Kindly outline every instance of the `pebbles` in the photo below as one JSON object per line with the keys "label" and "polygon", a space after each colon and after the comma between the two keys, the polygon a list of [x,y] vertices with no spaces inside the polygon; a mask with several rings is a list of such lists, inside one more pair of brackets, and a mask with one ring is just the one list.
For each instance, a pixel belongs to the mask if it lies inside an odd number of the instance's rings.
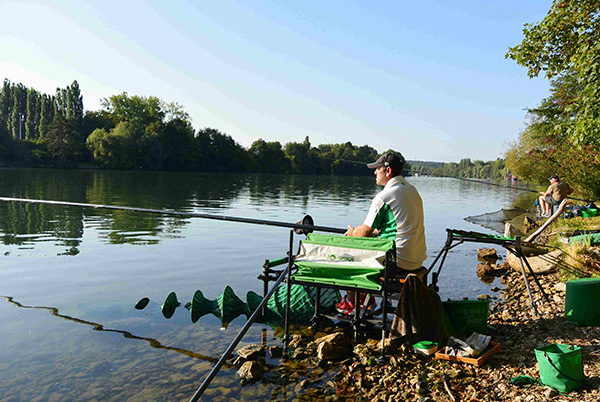
{"label": "pebbles", "polygon": [[534,281],[529,281],[540,317],[534,316],[530,307],[530,302],[521,274],[509,272],[502,279],[507,288],[503,300],[495,305],[488,321],[495,329],[488,333],[494,340],[503,344],[503,349],[484,366],[477,367],[434,360],[430,357],[415,355],[409,347],[402,346],[382,364],[367,365],[370,359],[378,354],[377,346],[372,342],[361,343],[354,346],[352,359],[343,362],[335,381],[330,383],[339,397],[362,401],[417,400],[471,400],[486,401],[509,400],[533,401],[540,400],[574,400],[557,394],[553,389],[536,384],[521,388],[511,384],[510,379],[522,375],[539,378],[534,349],[550,342],[580,345],[583,351],[584,372],[588,380],[585,390],[571,392],[570,396],[582,401],[600,401],[600,328],[587,328],[577,327],[564,320],[564,287],[555,275],[538,277],[542,287],[551,298],[549,303],[544,300]]}

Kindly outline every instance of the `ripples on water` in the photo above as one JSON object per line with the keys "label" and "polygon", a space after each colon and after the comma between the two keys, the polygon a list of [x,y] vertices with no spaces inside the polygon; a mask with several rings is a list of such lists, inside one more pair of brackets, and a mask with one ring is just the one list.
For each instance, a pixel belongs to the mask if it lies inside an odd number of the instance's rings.
{"label": "ripples on water", "polygon": [[[217,317],[205,316],[192,325],[188,310],[178,309],[169,321],[160,314],[160,305],[172,290],[184,304],[198,288],[210,299],[216,299],[229,284],[242,299],[248,290],[262,293],[262,283],[256,280],[264,260],[286,256],[288,229],[190,218],[170,217],[135,212],[17,203],[0,203],[0,233],[1,239],[0,294],[15,298],[0,305],[0,335],[5,342],[0,351],[0,395],[2,400],[127,400],[166,400],[189,399],[210,368],[246,320],[241,316],[222,332]],[[297,222],[307,213],[312,215],[317,225],[345,228],[347,224],[360,225],[378,188],[373,177],[310,177],[292,176],[36,170],[0,170],[0,196],[34,198],[161,209],[292,222]],[[451,179],[408,178],[419,190],[424,200],[429,264],[446,241],[446,227],[487,232],[461,218],[492,211],[515,204],[528,204],[532,197],[511,190]],[[441,296],[454,298],[489,293],[490,286],[479,281],[475,274],[477,244],[464,244],[451,252],[440,279]],[[234,369],[224,369],[207,392],[209,399],[283,400],[295,393],[281,384],[262,384],[240,388]],[[243,343],[279,344],[279,340],[268,326],[254,325]],[[147,295],[152,303],[142,311],[132,309],[136,302]],[[321,374],[305,372],[298,375],[310,378]]]}

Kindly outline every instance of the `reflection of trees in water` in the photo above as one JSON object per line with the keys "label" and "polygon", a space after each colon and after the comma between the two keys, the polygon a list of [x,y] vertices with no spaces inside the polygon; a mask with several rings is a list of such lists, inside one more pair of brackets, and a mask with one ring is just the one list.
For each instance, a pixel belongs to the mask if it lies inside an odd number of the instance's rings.
{"label": "reflection of trees in water", "polygon": [[[23,198],[57,200],[184,211],[192,211],[196,208],[227,208],[247,183],[246,177],[239,175],[212,175],[188,173],[121,172],[47,170],[15,170],[0,171],[0,184],[3,196]],[[39,237],[19,235],[50,235],[59,240],[60,244],[69,247],[64,254],[73,255],[78,253],[77,249],[83,235],[85,216],[90,216],[89,211],[83,208],[12,202],[0,203],[0,229],[3,234],[1,241],[7,245],[20,245],[39,241]],[[184,218],[170,217],[126,211],[113,211],[95,210],[93,219],[87,220],[101,230],[100,236],[108,239],[111,243],[154,244],[158,242],[155,238],[158,233],[177,233],[188,221]]]}
{"label": "reflection of trees in water", "polygon": [[[248,189],[251,202],[262,205],[268,203],[277,205],[291,201],[307,207],[311,199],[318,198],[343,206],[355,201],[357,194],[369,193],[368,189],[372,187],[375,192],[375,179],[370,177],[328,176],[284,175],[265,175],[250,175]],[[369,198],[373,195],[367,194]]]}
{"label": "reflection of trees in water", "polygon": [[[293,204],[307,206],[313,198],[343,206],[355,201],[356,194],[361,194],[372,185],[375,192],[374,180],[370,177],[329,176],[217,174],[121,171],[71,170],[36,170],[16,169],[0,171],[0,186],[3,196],[21,198],[42,199],[172,210],[208,213],[229,208],[239,197],[246,197],[251,204],[263,206]],[[11,202],[0,203],[0,229],[4,235],[1,240],[3,244],[31,244],[41,240],[33,237],[26,238],[18,235],[49,235],[67,248],[65,255],[77,255],[84,229],[84,222],[99,229],[99,236],[114,244],[155,244],[159,233],[177,234],[189,220],[183,217],[172,217],[128,211],[95,210],[93,214],[85,208]]]}
{"label": "reflection of trees in water", "polygon": [[[69,208],[47,205],[10,202],[0,204],[0,230],[3,234],[2,243],[8,245],[21,245],[44,240],[58,240],[60,245],[68,247],[70,253],[74,253],[73,248],[78,248],[83,232],[83,214],[81,209]],[[24,235],[46,235],[44,236],[22,236]]]}
{"label": "reflection of trees in water", "polygon": [[[83,210],[74,208],[64,208],[50,205],[28,204],[11,202],[0,204],[0,229],[4,234],[2,241],[5,245],[12,244],[20,245],[30,243],[34,238],[19,236],[29,234],[39,234],[50,235],[54,241],[59,240],[61,245],[68,247],[66,254],[76,254],[83,232]],[[76,177],[69,177],[64,170],[9,170],[0,172],[0,184],[3,195],[8,196],[26,198],[69,199],[81,199],[85,189],[83,182]]]}
{"label": "reflection of trees in water", "polygon": [[[118,333],[122,334],[124,338],[131,339],[142,340],[148,342],[151,347],[159,349],[163,349],[183,354],[187,356],[211,362],[217,362],[217,358],[196,353],[185,349],[162,345],[157,339],[138,336],[124,330],[112,329],[106,328],[101,324],[62,314],[60,314],[58,309],[54,307],[38,306],[30,306],[24,305],[14,300],[13,297],[7,296],[1,296],[9,303],[19,308],[48,310],[52,315],[63,319],[81,324],[92,326],[95,331]],[[224,364],[226,368],[231,367],[226,363]]]}

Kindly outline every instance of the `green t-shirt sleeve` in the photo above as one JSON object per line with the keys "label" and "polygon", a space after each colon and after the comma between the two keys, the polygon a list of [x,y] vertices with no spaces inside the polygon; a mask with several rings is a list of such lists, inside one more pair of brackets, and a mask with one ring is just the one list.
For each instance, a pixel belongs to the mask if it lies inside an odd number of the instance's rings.
{"label": "green t-shirt sleeve", "polygon": [[376,215],[374,220],[372,228],[380,230],[379,237],[384,238],[395,238],[396,232],[397,227],[395,217],[390,207],[386,203],[379,210]]}

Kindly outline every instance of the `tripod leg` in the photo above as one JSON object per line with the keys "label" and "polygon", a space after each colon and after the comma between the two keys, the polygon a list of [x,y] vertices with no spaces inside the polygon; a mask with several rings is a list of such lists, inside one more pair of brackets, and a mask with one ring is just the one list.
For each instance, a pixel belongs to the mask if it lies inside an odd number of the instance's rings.
{"label": "tripod leg", "polygon": [[530,265],[526,258],[523,255],[521,258],[525,263],[530,273],[533,277],[537,285],[546,301],[547,302],[549,303],[550,301],[547,294],[544,291],[538,279]]}
{"label": "tripod leg", "polygon": [[538,312],[537,311],[535,303],[532,296],[528,280],[526,275],[525,268],[523,261],[524,256],[520,255],[519,258],[522,270],[522,272],[527,291],[531,302],[531,306],[535,316],[539,316]]}

